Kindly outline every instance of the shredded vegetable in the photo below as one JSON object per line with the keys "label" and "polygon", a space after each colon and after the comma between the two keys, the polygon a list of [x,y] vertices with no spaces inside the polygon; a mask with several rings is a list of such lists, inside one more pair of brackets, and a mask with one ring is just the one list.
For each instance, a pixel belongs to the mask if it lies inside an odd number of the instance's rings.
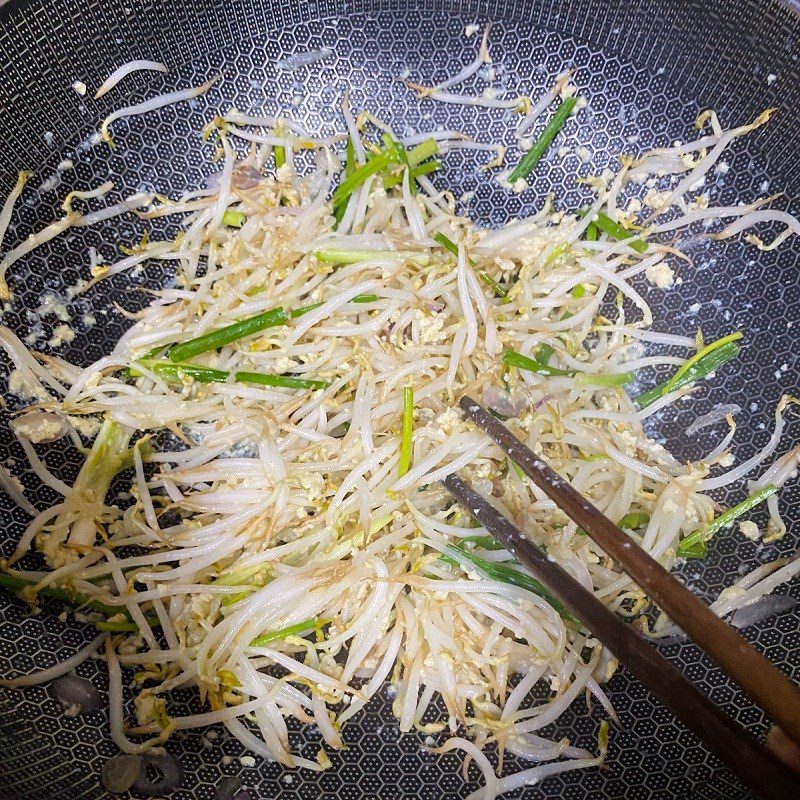
{"label": "shredded vegetable", "polygon": [[103,83],[94,95],[94,99],[98,99],[113,88],[128,75],[141,70],[168,73],[168,68],[163,63],[150,60],[133,60],[117,68]]}
{"label": "shredded vegetable", "polygon": [[[80,593],[50,585],[38,585],[38,581],[7,572],[0,572],[0,588],[19,596],[28,602],[36,603],[39,597],[63,602],[77,609],[85,609],[112,617],[120,615],[127,616],[130,621],[129,614],[124,606],[112,606]],[[138,630],[138,626],[130,622],[101,620],[94,623],[98,630],[113,631]],[[156,618],[150,618],[146,620],[151,627],[158,627],[159,623]],[[134,627],[121,627],[130,625]]]}
{"label": "shredded vegetable", "polygon": [[[663,275],[682,254],[678,230],[726,219],[725,236],[768,222],[782,223],[776,246],[800,226],[758,203],[720,208],[685,196],[731,141],[768,120],[723,130],[626,160],[617,174],[586,179],[596,196],[582,212],[556,196],[531,215],[488,229],[461,213],[447,173],[452,150],[465,160],[505,145],[473,141],[455,130],[407,131],[407,123],[352,110],[346,95],[338,133],[321,137],[284,115],[214,114],[196,144],[214,179],[175,198],[143,194],[84,213],[84,201],[100,204],[109,184],[65,192],[65,215],[17,242],[12,219],[26,191],[23,174],[0,210],[1,275],[57,236],[102,222],[101,237],[126,213],[143,226],[113,264],[91,252],[91,282],[153,265],[173,273],[105,356],[82,366],[28,348],[10,329],[0,326],[14,436],[31,472],[58,500],[44,509],[44,493],[28,499],[17,464],[0,469],[0,485],[30,518],[9,562],[0,564],[0,586],[33,604],[46,598],[89,613],[103,633],[91,646],[105,642],[112,738],[125,754],[145,753],[178,730],[219,723],[249,751],[287,766],[319,771],[331,761],[304,757],[286,733],[296,723],[315,723],[327,752],[344,748],[341,728],[390,682],[399,729],[430,731],[440,751],[461,750],[482,769],[481,800],[529,785],[552,773],[598,766],[605,757],[608,731],[602,726],[595,754],[547,732],[587,688],[612,715],[602,682],[613,674],[600,646],[559,601],[447,495],[441,480],[458,471],[601,601],[647,627],[649,602],[643,592],[456,408],[460,396],[478,396],[548,463],[667,568],[704,551],[708,538],[757,504],[766,501],[771,536],[785,529],[774,492],[796,473],[798,452],[780,453],[788,396],[775,409],[775,428],[761,450],[725,470],[736,426],[697,462],[680,461],[648,433],[685,389],[739,354],[738,331],[711,343],[649,329],[654,317],[637,276]],[[490,61],[488,27],[479,52],[455,76],[419,93],[434,100],[523,111],[522,133],[562,97],[546,128],[510,175],[512,182],[529,177],[579,104],[565,71],[534,105],[509,95],[455,94]],[[760,566],[713,608],[730,614],[800,573],[800,565],[784,562],[769,570]],[[664,179],[671,215],[646,227],[630,202],[648,179]],[[87,453],[77,478],[54,474],[42,448],[66,434]],[[102,125],[106,139],[115,121],[199,96],[211,82],[115,111]],[[751,478],[749,499],[718,516],[709,493]],[[177,716],[171,702],[172,689],[194,687],[204,708]],[[649,369],[672,377],[634,399],[629,383]],[[147,677],[131,706],[123,689],[123,665]],[[47,568],[28,573],[14,566],[32,548]],[[161,241],[151,220],[168,217],[181,228]],[[482,748],[497,745],[503,774],[498,774]],[[515,773],[506,753],[536,764]]]}

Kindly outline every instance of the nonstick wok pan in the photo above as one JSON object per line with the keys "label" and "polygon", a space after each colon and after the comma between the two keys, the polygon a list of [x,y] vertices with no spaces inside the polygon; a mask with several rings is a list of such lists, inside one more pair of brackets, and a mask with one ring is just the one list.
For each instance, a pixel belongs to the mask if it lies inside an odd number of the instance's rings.
{"label": "nonstick wok pan", "polygon": [[[551,191],[565,208],[578,207],[587,195],[576,178],[599,172],[622,154],[687,138],[699,109],[715,108],[726,127],[744,123],[771,105],[780,109],[769,126],[733,146],[712,186],[719,206],[751,201],[758,194],[783,192],[778,206],[800,213],[800,5],[776,0],[488,0],[482,3],[454,0],[285,0],[13,0],[0,7],[0,189],[5,197],[23,167],[37,173],[5,244],[12,246],[52,220],[66,188],[113,180],[119,196],[143,189],[172,194],[198,186],[214,168],[198,146],[199,131],[218,107],[289,112],[313,130],[340,131],[339,104],[347,87],[355,108],[366,108],[391,121],[397,129],[458,128],[486,142],[502,141],[510,127],[502,112],[421,102],[395,79],[405,71],[424,79],[445,77],[471,59],[477,42],[465,37],[465,26],[492,21],[491,50],[502,81],[536,96],[568,65],[577,69],[576,82],[590,103],[576,140],[592,156],[587,164],[572,151],[541,163],[531,192],[510,194],[476,168],[475,153],[451,154],[437,182],[474,195],[464,209],[481,223],[497,224],[538,207]],[[698,244],[673,290],[649,292],[658,330],[693,335],[700,326],[709,341],[736,327],[745,332],[748,356],[699,394],[690,413],[669,409],[652,426],[678,457],[692,458],[709,449],[705,440],[684,435],[688,422],[721,401],[741,405],[736,454],[743,461],[766,442],[772,410],[783,393],[797,393],[797,357],[800,333],[800,243],[796,238],[774,252],[761,252],[741,241]],[[239,775],[257,798],[461,798],[477,786],[473,771],[463,778],[459,757],[426,754],[422,734],[401,736],[383,696],[344,729],[346,748],[325,773],[289,772],[276,763],[244,766],[237,741],[196,731],[174,736],[167,746],[186,771],[175,800],[211,800],[223,776]],[[553,777],[523,796],[558,798],[696,798],[742,800],[748,792],[622,669],[608,687],[620,719],[605,768]],[[98,780],[103,762],[115,753],[103,711],[70,718],[45,685],[14,692],[0,689],[0,794],[16,800],[54,796],[67,800],[108,796]],[[81,276],[88,277],[88,247],[108,255],[139,234],[134,220],[59,238],[16,265],[11,274],[17,296],[2,321],[24,337],[38,321],[28,314],[48,292],[60,295]],[[3,595],[0,599],[0,675],[32,671],[65,659],[91,637],[91,626],[59,621],[57,604],[32,617],[24,605]],[[60,354],[83,366],[109,350],[128,324],[112,303],[134,310],[149,302],[141,287],[158,287],[170,276],[155,265],[138,276],[118,276],[67,306],[79,334]],[[789,531],[781,541],[759,546],[731,531],[715,539],[708,557],[685,568],[685,581],[707,601],[758,563],[794,553],[800,536],[800,485],[794,483],[781,494]],[[760,737],[769,723],[693,646],[674,641],[662,650],[732,716]],[[216,72],[224,77],[205,98],[119,124],[117,150],[93,144],[92,135],[108,111],[175,88],[198,84]],[[800,679],[800,623],[791,609],[746,628],[744,633],[789,673]],[[23,455],[7,430],[12,406],[0,412],[0,461],[21,479],[34,503],[42,509],[56,500],[24,467]],[[593,750],[600,712],[580,702],[547,733]],[[138,74],[98,102],[89,98],[115,67],[136,57],[166,61],[169,75]],[[0,493],[0,548],[8,556],[27,519]],[[325,46],[334,51],[326,61],[286,72],[275,67],[277,58]],[[65,446],[54,445],[46,461],[66,481],[75,477],[81,457]],[[106,680],[102,662],[89,660],[77,670],[104,691]],[[200,709],[193,690],[176,695],[175,714]],[[312,754],[320,747],[314,729],[299,729],[292,735]],[[781,449],[800,441],[795,421]],[[90,87],[85,97],[71,87],[77,80]],[[779,590],[800,598],[798,584]],[[45,339],[57,318],[45,319]]]}

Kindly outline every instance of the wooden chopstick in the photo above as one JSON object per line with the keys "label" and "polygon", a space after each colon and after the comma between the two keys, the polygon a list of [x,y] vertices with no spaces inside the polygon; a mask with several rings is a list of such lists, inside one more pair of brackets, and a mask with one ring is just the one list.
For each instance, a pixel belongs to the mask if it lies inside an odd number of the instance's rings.
{"label": "wooden chopstick", "polygon": [[718,708],[631,626],[624,623],[590,592],[532,542],[518,528],[455,473],[444,478],[444,485],[460,504],[541,581],[624,665],[688,727],[693,730],[708,748],[764,800],[787,800],[800,796],[800,776],[795,774],[765,751],[757,741]]}

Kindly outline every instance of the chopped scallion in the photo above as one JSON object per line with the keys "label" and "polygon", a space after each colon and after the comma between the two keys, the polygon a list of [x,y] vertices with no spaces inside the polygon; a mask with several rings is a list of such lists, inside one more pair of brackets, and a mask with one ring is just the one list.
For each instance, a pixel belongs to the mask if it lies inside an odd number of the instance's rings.
{"label": "chopped scallion", "polygon": [[517,586],[533,593],[543,598],[565,619],[572,619],[563,604],[544,587],[539,581],[520,570],[507,565],[488,561],[471,552],[461,545],[452,545],[445,548],[446,561],[459,563],[459,557],[470,562],[490,579]]}
{"label": "chopped scallion", "polygon": [[442,232],[439,232],[434,235],[434,240],[440,244],[449,252],[457,257],[458,255],[458,246]]}
{"label": "chopped scallion", "polygon": [[300,317],[322,306],[324,303],[322,300],[317,302],[313,303],[306,306],[300,307],[289,312],[289,316],[292,320]]}
{"label": "chopped scallion", "polygon": [[516,180],[527,177],[532,171],[546,152],[559,132],[565,124],[577,103],[577,97],[569,97],[564,99],[539,137],[509,176],[509,182],[513,184]]}
{"label": "chopped scallion", "polygon": [[[613,239],[620,241],[628,240],[636,234],[626,229],[603,212],[597,210],[595,218],[587,229],[587,240],[594,241],[597,236],[597,229],[601,230]],[[632,241],[628,242],[629,246],[637,252],[642,254],[648,250],[648,244],[638,237]],[[595,239],[589,239],[589,229],[595,226],[593,235]],[[587,210],[583,209],[577,213],[580,216],[585,216]]]}
{"label": "chopped scallion", "polygon": [[650,515],[645,512],[630,512],[621,518],[617,523],[618,527],[631,530],[636,530],[644,527],[649,524],[650,519]]}
{"label": "chopped scallion", "polygon": [[435,155],[439,152],[437,142],[431,138],[424,141],[418,144],[408,151],[407,156],[408,161],[412,168],[420,164],[427,159]]}
{"label": "chopped scallion", "polygon": [[489,550],[494,551],[504,549],[506,549],[490,535],[475,535],[461,538],[458,543],[461,545],[468,543],[479,547],[485,550]]}
{"label": "chopped scallion", "polygon": [[[167,380],[176,381],[181,381],[184,376],[188,376],[201,383],[224,383],[229,380],[231,373],[225,371],[182,362],[163,361],[143,359],[140,363],[144,366]],[[235,381],[241,383],[249,383],[273,387],[297,389],[310,389],[314,390],[327,387],[329,384],[325,381],[288,376],[244,371],[238,371],[232,374]]]}
{"label": "chopped scallion", "polygon": [[223,224],[230,227],[241,228],[246,220],[246,215],[242,212],[231,209],[227,209],[224,213],[222,219]]}
{"label": "chopped scallion", "polygon": [[680,557],[689,558],[704,557],[707,553],[707,541],[721,529],[731,524],[741,516],[776,493],[777,486],[769,484],[755,492],[743,501],[722,513],[704,528],[693,531],[680,542],[675,553]]}
{"label": "chopped scallion", "polygon": [[264,564],[258,564],[250,567],[224,573],[212,581],[209,585],[218,586],[236,586],[249,583],[251,579],[259,573],[267,570]]}
{"label": "chopped scallion", "polygon": [[483,271],[478,274],[481,281],[494,292],[495,296],[502,298],[507,298],[507,291],[490,275],[487,272]]}
{"label": "chopped scallion", "polygon": [[378,250],[374,251],[366,250],[318,249],[314,254],[318,261],[325,263],[344,264],[353,264],[372,259],[389,258],[395,258],[414,262],[424,267],[429,261],[429,256],[425,253],[415,251],[387,250]]}
{"label": "chopped scallion", "polygon": [[290,317],[282,307],[277,307],[179,344],[173,346],[169,352],[170,359],[175,362],[181,362],[203,353],[220,348],[234,341],[245,338],[267,329],[284,324]]}
{"label": "chopped scallion", "polygon": [[553,347],[545,343],[539,347],[532,358],[512,350],[506,350],[503,354],[503,362],[508,366],[545,375],[559,377],[574,377],[577,384],[581,386],[612,387],[626,384],[634,380],[634,374],[630,372],[611,374],[602,374],[582,372],[575,370],[557,368],[549,365],[549,361],[554,352]]}
{"label": "chopped scallion", "polygon": [[575,376],[575,381],[578,386],[606,388],[624,385],[633,381],[635,377],[632,372],[627,372],[612,374],[602,374],[583,372],[578,372]]}
{"label": "chopped scallion", "polygon": [[548,266],[569,250],[569,243],[562,243],[562,244],[554,248],[545,260],[544,262],[544,266]]}
{"label": "chopped scallion", "polygon": [[[440,161],[434,159],[418,165],[411,168],[411,177],[414,178],[431,173],[440,169],[442,165]],[[403,177],[402,172],[389,174],[384,179],[384,188],[389,189],[402,183]]]}
{"label": "chopped scallion", "polygon": [[676,553],[679,557],[686,558],[704,558],[708,553],[708,548],[703,531],[697,530],[682,539],[677,548]]}
{"label": "chopped scallion", "polygon": [[544,343],[538,347],[534,354],[535,360],[541,364],[545,365],[549,364],[550,359],[554,354],[554,349],[549,343]]}
{"label": "chopped scallion", "polygon": [[414,393],[412,386],[405,386],[403,392],[403,411],[401,433],[400,455],[398,469],[398,477],[403,477],[408,471],[411,465],[413,438]]}
{"label": "chopped scallion", "polygon": [[[220,348],[235,341],[251,336],[264,330],[284,324],[291,319],[295,319],[321,306],[324,302],[317,302],[312,304],[289,311],[279,307],[261,313],[174,346],[169,351],[169,359],[174,362],[183,362],[197,355]],[[370,300],[359,300],[358,297],[372,297],[372,295],[357,295],[351,302],[374,302]],[[423,253],[418,255],[425,257]]]}
{"label": "chopped scallion", "polygon": [[341,206],[348,200],[353,191],[361,186],[371,177],[379,173],[395,160],[394,152],[384,151],[364,164],[357,167],[337,188],[333,193],[331,200],[334,207]]}
{"label": "chopped scallion", "polygon": [[[58,600],[79,608],[83,608],[98,612],[110,617],[116,616],[121,614],[127,617],[127,623],[135,626],[130,630],[138,630],[138,626],[133,623],[125,606],[115,606],[107,604],[83,594],[51,585],[46,585],[36,590],[36,595],[50,599]],[[17,595],[26,590],[36,586],[36,581],[31,580],[4,572],[0,572],[0,588]],[[121,630],[116,627],[126,623],[120,622],[106,622],[98,622],[96,626],[105,625],[101,630]],[[159,620],[152,618],[145,618],[150,627],[159,627]]]}
{"label": "chopped scallion", "polygon": [[738,355],[740,348],[735,342],[743,337],[741,332],[734,332],[711,343],[702,348],[683,364],[671,378],[636,398],[639,405],[645,407],[653,402],[669,393],[706,377]]}
{"label": "chopped scallion", "polygon": [[312,618],[278,630],[268,632],[257,637],[250,642],[250,647],[262,647],[277,641],[283,640],[289,636],[301,634],[317,628],[324,623],[316,618]]}
{"label": "chopped scallion", "polygon": [[555,376],[571,377],[576,375],[576,371],[557,368],[524,355],[512,350],[506,350],[503,354],[503,363],[510,366],[544,375]]}

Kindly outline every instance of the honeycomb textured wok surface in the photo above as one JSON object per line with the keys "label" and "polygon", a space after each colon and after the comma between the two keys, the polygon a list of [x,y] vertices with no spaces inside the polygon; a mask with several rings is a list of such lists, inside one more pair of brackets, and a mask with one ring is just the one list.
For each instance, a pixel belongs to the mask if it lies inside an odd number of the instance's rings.
{"label": "honeycomb textured wok surface", "polygon": [[[485,142],[510,142],[514,121],[508,112],[421,102],[395,78],[405,73],[426,82],[450,76],[473,57],[480,34],[466,39],[465,26],[490,22],[494,75],[479,77],[470,92],[491,86],[535,98],[568,66],[589,106],[568,125],[534,175],[530,191],[510,195],[477,166],[487,154],[451,153],[433,182],[468,194],[460,206],[482,224],[497,224],[539,208],[549,192],[566,208],[576,208],[588,198],[578,179],[614,165],[617,156],[693,137],[692,122],[700,109],[715,108],[726,127],[744,123],[771,105],[779,109],[770,125],[732,147],[706,184],[716,205],[746,202],[766,193],[784,193],[776,204],[797,214],[800,171],[800,23],[796,5],[766,0],[707,1],[629,0],[491,0],[481,3],[435,0],[354,2],[240,1],[13,0],[0,9],[0,136],[0,190],[7,195],[20,168],[36,170],[6,237],[6,250],[56,218],[65,192],[113,180],[112,201],[142,189],[175,195],[217,170],[198,134],[217,109],[290,114],[314,131],[339,131],[342,92],[349,87],[354,107],[367,109],[390,121],[399,132],[455,127]],[[677,263],[678,284],[666,291],[637,282],[654,310],[656,330],[693,335],[699,326],[708,340],[738,328],[746,334],[742,355],[686,403],[653,421],[651,430],[681,458],[697,457],[720,441],[724,425],[687,437],[686,425],[721,401],[741,405],[734,451],[739,463],[765,445],[774,425],[774,407],[783,393],[797,393],[797,324],[800,317],[800,246],[795,238],[774,252],[760,252],[743,241],[697,242],[691,249],[693,263]],[[347,746],[324,773],[289,771],[275,763],[240,764],[243,748],[220,729],[176,734],[167,745],[187,771],[174,800],[210,800],[222,775],[239,775],[257,798],[455,800],[477,787],[474,769],[463,779],[460,757],[425,753],[420,734],[400,736],[384,691],[342,733]],[[584,800],[588,798],[742,800],[750,795],[622,669],[607,687],[622,724],[613,734],[606,768],[568,773],[511,796]],[[139,241],[144,223],[131,217],[61,236],[14,266],[8,277],[16,296],[1,321],[22,336],[36,335],[36,346],[86,366],[108,351],[129,324],[115,304],[134,311],[149,300],[145,291],[170,282],[171,271],[158,265],[110,280],[66,304],[77,337],[65,347],[47,345],[59,318],[32,314],[47,296],[61,296],[88,272],[90,246],[108,263],[118,255],[118,244]],[[102,763],[115,753],[104,712],[68,718],[46,686],[0,692],[0,792],[15,800],[55,795],[71,800],[106,797],[98,779]],[[0,675],[26,673],[66,659],[91,638],[92,631],[54,604],[32,617],[21,603],[4,596],[0,598]],[[747,570],[797,549],[800,485],[789,484],[779,500],[790,530],[781,542],[755,545],[730,528],[715,539],[708,557],[682,573],[695,592],[710,600]],[[758,736],[767,729],[762,714],[691,644],[670,644],[662,649],[727,712]],[[223,77],[204,98],[114,124],[117,150],[90,143],[101,119],[114,109],[203,81],[217,73]],[[800,630],[792,612],[745,629],[745,635],[786,671],[800,678]],[[19,402],[11,397],[0,414],[0,461],[21,480],[31,501],[41,510],[57,500],[29,471],[7,424]],[[545,733],[595,750],[600,711],[578,703]],[[137,73],[97,102],[91,95],[116,66],[137,57],[165,61],[170,74]],[[0,494],[0,554],[8,556],[28,520],[6,495]],[[69,482],[82,462],[76,450],[53,444],[44,455],[49,467]],[[330,47],[328,59],[289,72],[275,65],[280,57]],[[292,739],[306,757],[314,757],[321,743],[317,730],[292,725]],[[90,659],[76,670],[104,692],[108,682],[101,663]],[[177,691],[170,706],[175,716],[200,710],[195,694]],[[737,502],[747,490],[742,484],[718,495],[720,502]],[[798,423],[790,422],[780,452],[798,443]],[[90,87],[83,97],[71,87],[76,80]],[[176,233],[167,223],[153,235]],[[798,596],[797,584],[780,590]]]}

